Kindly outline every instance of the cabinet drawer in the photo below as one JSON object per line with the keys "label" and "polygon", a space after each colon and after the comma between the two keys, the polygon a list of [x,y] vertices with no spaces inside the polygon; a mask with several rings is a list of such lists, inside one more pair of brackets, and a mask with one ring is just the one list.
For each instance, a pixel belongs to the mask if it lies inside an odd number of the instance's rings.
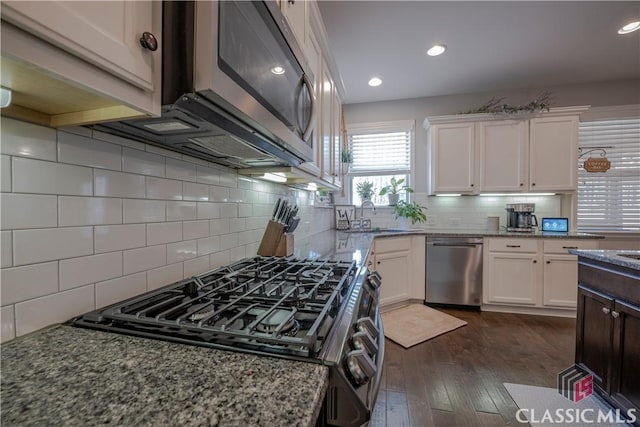
{"label": "cabinet drawer", "polygon": [[376,238],[375,243],[375,253],[377,254],[389,252],[402,251],[409,250],[411,246],[411,237],[393,237],[391,238]]}
{"label": "cabinet drawer", "polygon": [[594,240],[578,240],[556,239],[543,239],[544,251],[546,253],[555,253],[566,254],[569,249],[598,249],[598,242]]}
{"label": "cabinet drawer", "polygon": [[521,239],[513,238],[515,239],[507,238],[502,238],[498,239],[489,239],[489,250],[493,252],[532,252],[534,253],[538,251],[538,239],[532,238]]}

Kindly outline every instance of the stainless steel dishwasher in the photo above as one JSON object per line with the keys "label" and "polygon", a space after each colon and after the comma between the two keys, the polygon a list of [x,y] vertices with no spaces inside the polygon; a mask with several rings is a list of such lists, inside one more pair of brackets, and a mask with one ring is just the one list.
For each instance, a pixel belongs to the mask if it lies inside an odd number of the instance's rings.
{"label": "stainless steel dishwasher", "polygon": [[427,237],[426,244],[426,304],[441,305],[464,306],[471,308],[479,308],[482,300],[482,238],[464,237]]}

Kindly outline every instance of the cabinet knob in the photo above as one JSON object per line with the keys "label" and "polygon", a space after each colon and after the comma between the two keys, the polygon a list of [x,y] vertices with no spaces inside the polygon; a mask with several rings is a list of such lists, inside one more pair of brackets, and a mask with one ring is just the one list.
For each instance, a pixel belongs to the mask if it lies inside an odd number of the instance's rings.
{"label": "cabinet knob", "polygon": [[533,183],[530,185],[534,186],[537,184]]}
{"label": "cabinet knob", "polygon": [[288,0],[288,3],[292,5],[296,4],[295,3],[295,0]]}
{"label": "cabinet knob", "polygon": [[518,184],[522,187],[524,184],[522,183]]}
{"label": "cabinet knob", "polygon": [[533,260],[534,265],[536,262],[537,264],[537,260]]}
{"label": "cabinet knob", "polygon": [[142,47],[150,51],[156,51],[158,47],[158,43],[156,38],[152,33],[148,32],[145,31],[140,38],[140,43]]}
{"label": "cabinet knob", "polygon": [[377,261],[377,264],[381,264],[381,261]]}
{"label": "cabinet knob", "polygon": [[474,187],[474,184],[469,185],[472,187]]}
{"label": "cabinet knob", "polygon": [[613,318],[618,318],[620,317],[620,313],[615,311],[612,311],[611,314]]}
{"label": "cabinet knob", "polygon": [[607,315],[612,311],[610,309],[606,307],[602,307],[602,312]]}
{"label": "cabinet knob", "polygon": [[550,261],[546,261],[546,264],[550,264],[552,262]]}

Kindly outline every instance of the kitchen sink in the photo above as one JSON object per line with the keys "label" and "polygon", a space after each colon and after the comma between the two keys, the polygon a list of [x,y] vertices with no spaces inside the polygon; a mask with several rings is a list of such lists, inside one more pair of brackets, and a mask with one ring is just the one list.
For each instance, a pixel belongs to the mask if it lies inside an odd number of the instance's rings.
{"label": "kitchen sink", "polygon": [[640,260],[640,254],[620,254],[619,252],[618,256],[624,257],[636,260]]}

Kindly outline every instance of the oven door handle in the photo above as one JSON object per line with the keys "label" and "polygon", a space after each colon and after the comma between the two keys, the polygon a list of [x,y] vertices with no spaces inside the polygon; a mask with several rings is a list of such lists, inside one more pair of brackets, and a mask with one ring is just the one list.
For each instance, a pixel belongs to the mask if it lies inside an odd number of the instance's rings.
{"label": "oven door handle", "polygon": [[381,314],[378,312],[377,316],[378,330],[379,328],[378,339],[378,352],[376,356],[376,370],[375,381],[373,389],[373,397],[370,403],[370,410],[373,411],[379,391],[381,385],[385,345],[385,341],[384,332]]}

